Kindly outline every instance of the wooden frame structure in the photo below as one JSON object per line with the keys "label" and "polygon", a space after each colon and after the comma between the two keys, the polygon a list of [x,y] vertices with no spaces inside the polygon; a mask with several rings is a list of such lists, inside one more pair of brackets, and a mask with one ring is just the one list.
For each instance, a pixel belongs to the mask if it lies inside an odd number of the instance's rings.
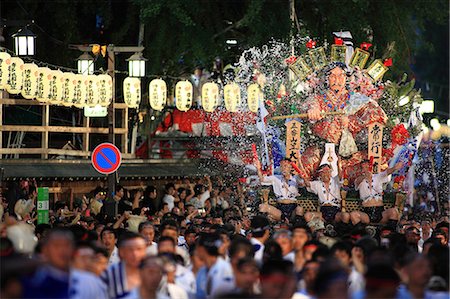
{"label": "wooden frame structure", "polygon": [[[42,103],[35,100],[3,98],[4,93],[0,91],[0,160],[3,155],[16,154],[40,154],[42,159],[48,159],[50,155],[60,155],[75,156],[81,159],[88,159],[91,153],[90,151],[89,134],[103,134],[108,135],[109,131],[108,127],[90,127],[89,117],[84,117],[82,127],[64,126],[50,126],[50,110],[52,105],[47,103]],[[28,106],[33,105],[42,106],[42,126],[32,125],[4,125],[3,122],[4,105],[17,105]],[[30,132],[42,134],[41,144],[41,148],[3,148],[3,132]],[[81,150],[49,148],[49,133],[73,133],[82,134],[83,144]],[[114,135],[121,135],[121,144],[120,148],[124,159],[129,159],[135,156],[129,153],[128,144],[128,108],[126,104],[122,103],[114,103],[114,110],[123,110],[122,124],[120,128],[114,128]]]}

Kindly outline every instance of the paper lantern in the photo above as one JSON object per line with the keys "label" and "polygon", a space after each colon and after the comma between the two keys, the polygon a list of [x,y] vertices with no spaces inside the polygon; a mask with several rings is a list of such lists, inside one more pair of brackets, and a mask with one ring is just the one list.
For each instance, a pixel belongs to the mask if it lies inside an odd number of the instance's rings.
{"label": "paper lantern", "polygon": [[82,108],[85,106],[86,100],[86,87],[84,83],[86,79],[86,75],[76,74],[73,79],[72,83],[74,87],[74,95],[73,99],[74,103],[74,106],[78,108]]}
{"label": "paper lantern", "polygon": [[251,112],[257,113],[259,105],[259,101],[262,96],[262,92],[261,92],[258,84],[254,83],[249,85],[247,91],[247,99],[248,107]]}
{"label": "paper lantern", "polygon": [[62,93],[61,104],[64,106],[69,107],[73,105],[74,95],[74,91],[75,87],[74,83],[75,79],[75,74],[69,72],[65,72],[60,78],[61,83],[62,87]]}
{"label": "paper lantern", "polygon": [[103,107],[104,107],[108,106],[111,102],[112,98],[112,77],[108,75],[103,74],[97,76],[98,82],[98,92],[99,102],[98,104]]}
{"label": "paper lantern", "polygon": [[128,107],[131,108],[138,108],[141,100],[141,86],[140,79],[138,78],[132,77],[128,77],[124,80],[123,84],[124,100]]}
{"label": "paper lantern", "polygon": [[8,66],[8,81],[6,86],[6,90],[11,94],[17,94],[21,93],[22,86],[23,80],[23,71],[24,63],[22,59],[17,57],[12,57],[5,62]]}
{"label": "paper lantern", "polygon": [[0,90],[5,90],[8,79],[8,64],[6,63],[11,57],[8,53],[4,52],[0,52]]}
{"label": "paper lantern", "polygon": [[208,112],[213,112],[216,106],[218,105],[219,91],[218,85],[216,83],[208,82],[210,83],[205,83],[202,88],[202,105],[204,110]]}
{"label": "paper lantern", "polygon": [[33,63],[26,63],[25,65],[24,63],[23,74],[23,81],[21,95],[26,99],[33,99],[36,97],[37,87],[37,77],[36,77],[38,69],[39,69],[38,66]]}
{"label": "paper lantern", "polygon": [[152,109],[158,111],[162,111],[165,105],[166,105],[167,97],[167,86],[165,82],[161,79],[155,79],[150,82],[149,87],[149,102]]}
{"label": "paper lantern", "polygon": [[192,84],[188,81],[181,81],[177,83],[175,88],[176,104],[177,109],[181,111],[187,111],[191,108],[192,104],[193,92],[193,88]]}
{"label": "paper lantern", "polygon": [[98,83],[99,85],[98,77],[95,75],[87,75],[84,82],[86,89],[86,106],[91,107],[95,107],[98,103],[99,105],[99,92]]}
{"label": "paper lantern", "polygon": [[37,71],[35,72],[36,80],[36,99],[41,102],[47,102],[50,92],[50,86],[48,76],[50,75],[51,71],[50,69],[45,67],[43,68],[39,67]]}
{"label": "paper lantern", "polygon": [[49,94],[48,101],[53,105],[60,105],[62,102],[62,93],[63,95],[62,84],[61,79],[63,75],[63,72],[59,70],[52,70],[49,75],[48,77],[49,83]]}
{"label": "paper lantern", "polygon": [[226,109],[230,112],[235,112],[237,111],[237,107],[240,105],[241,101],[241,95],[240,88],[236,83],[233,83],[225,85],[224,90],[224,100]]}

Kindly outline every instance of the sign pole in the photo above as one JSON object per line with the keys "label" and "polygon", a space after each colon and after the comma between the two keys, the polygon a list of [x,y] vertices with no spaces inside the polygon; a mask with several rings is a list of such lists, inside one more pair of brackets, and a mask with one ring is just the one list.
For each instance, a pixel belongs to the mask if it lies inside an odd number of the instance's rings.
{"label": "sign pole", "polygon": [[[114,107],[115,101],[115,51],[113,45],[109,45],[107,53],[108,55],[108,71],[112,78],[112,99],[110,104],[108,107],[108,141],[113,144],[115,144],[115,137],[114,133],[115,123],[115,111]],[[107,175],[107,184],[108,188],[107,193],[107,198],[113,201],[113,196],[115,193],[115,188],[116,182],[114,173],[112,173]]]}
{"label": "sign pole", "polygon": [[39,187],[38,189],[37,204],[37,209],[38,215],[37,224],[48,224],[49,220],[49,191],[48,187]]}

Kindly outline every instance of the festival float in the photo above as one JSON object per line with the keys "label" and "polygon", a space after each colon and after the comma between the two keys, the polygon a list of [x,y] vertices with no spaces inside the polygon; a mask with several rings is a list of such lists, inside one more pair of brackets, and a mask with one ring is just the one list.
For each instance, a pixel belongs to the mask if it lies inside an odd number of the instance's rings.
{"label": "festival float", "polygon": [[[234,80],[245,90],[245,86],[256,84],[260,90],[258,116],[264,125],[257,125],[263,140],[258,146],[255,154],[267,175],[276,172],[283,158],[289,158],[297,172],[308,179],[314,179],[319,165],[326,163],[333,165],[333,171],[337,171],[337,163],[342,166],[344,183],[342,189],[343,200],[347,194],[350,200],[355,178],[361,174],[363,161],[369,161],[372,173],[378,173],[402,161],[403,166],[395,172],[384,197],[386,207],[396,206],[401,212],[407,194],[412,191],[413,185],[407,177],[411,175],[410,167],[421,140],[422,120],[419,108],[422,98],[419,90],[414,90],[414,80],[407,81],[406,73],[399,83],[382,79],[394,62],[390,57],[375,57],[371,52],[371,43],[363,42],[354,49],[352,45],[345,45],[343,39],[336,37],[332,45],[325,43],[321,45],[310,38],[297,38],[289,44],[273,41],[259,48],[255,47],[243,52],[237,65],[237,75]],[[308,200],[300,200],[305,209],[314,210],[315,206]],[[358,202],[349,200],[346,209],[350,211],[358,208]]]}

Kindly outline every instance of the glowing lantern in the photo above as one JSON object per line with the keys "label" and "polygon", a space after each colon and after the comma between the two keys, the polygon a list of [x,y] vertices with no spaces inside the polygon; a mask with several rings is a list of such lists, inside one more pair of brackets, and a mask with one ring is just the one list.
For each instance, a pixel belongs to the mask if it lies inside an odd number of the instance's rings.
{"label": "glowing lantern", "polygon": [[24,63],[23,74],[23,84],[21,93],[24,98],[27,99],[33,99],[36,97],[37,87],[37,77],[36,77],[38,69],[39,69],[38,66],[32,63],[26,63],[25,65]]}
{"label": "glowing lantern", "polygon": [[237,107],[240,105],[241,101],[241,95],[239,86],[235,83],[233,83],[225,85],[224,90],[224,100],[226,109],[230,112],[235,112],[237,111]]}
{"label": "glowing lantern", "polygon": [[141,100],[141,87],[140,79],[138,78],[132,77],[128,77],[124,80],[123,84],[124,100],[128,107],[131,108],[138,108]]}
{"label": "glowing lantern", "polygon": [[49,68],[43,68],[39,67],[37,71],[35,72],[36,80],[36,99],[41,102],[47,102],[50,92],[50,88],[48,76],[50,75],[51,71]]}
{"label": "glowing lantern", "polygon": [[59,70],[54,70],[52,71],[51,71],[48,77],[49,81],[49,95],[48,100],[51,104],[56,105],[58,105],[62,103],[62,92],[63,94],[62,85],[61,79],[64,73]]}
{"label": "glowing lantern", "polygon": [[213,83],[209,82],[211,83],[205,83],[202,88],[202,105],[204,110],[208,112],[213,112],[215,108],[218,104],[219,90],[217,83]]}
{"label": "glowing lantern", "polygon": [[261,93],[258,83],[254,83],[254,84],[249,85],[247,91],[247,101],[249,109],[252,112],[257,113],[259,104],[259,101],[262,95],[262,91]]}
{"label": "glowing lantern", "polygon": [[6,63],[11,57],[8,53],[4,52],[0,52],[0,90],[5,90],[6,88],[7,83],[8,79],[8,64]]}
{"label": "glowing lantern", "polygon": [[63,73],[63,74],[60,78],[60,79],[62,86],[62,94],[61,103],[64,107],[65,106],[69,107],[73,105],[74,93],[74,91],[75,87],[73,82],[75,81],[75,74],[68,72],[67,73]]}
{"label": "glowing lantern", "polygon": [[6,86],[6,90],[11,94],[18,94],[21,92],[23,80],[22,81],[24,63],[22,59],[17,57],[12,57],[5,62],[8,66],[8,81]]}
{"label": "glowing lantern", "polygon": [[98,77],[95,75],[87,75],[89,76],[84,76],[85,78],[84,85],[85,83],[86,91],[86,105],[89,107],[95,107],[99,102],[99,95],[98,82],[99,84]]}
{"label": "glowing lantern", "polygon": [[165,105],[166,105],[167,97],[167,87],[166,82],[160,79],[155,79],[150,82],[149,87],[149,103],[153,110],[162,111]]}
{"label": "glowing lantern", "polygon": [[187,111],[191,108],[192,104],[193,92],[193,88],[192,84],[188,81],[181,81],[177,83],[175,88],[176,104],[177,109],[181,111]]}
{"label": "glowing lantern", "polygon": [[98,94],[99,100],[98,104],[104,107],[108,106],[111,102],[112,98],[112,77],[108,75],[103,74],[97,76],[98,82]]}
{"label": "glowing lantern", "polygon": [[81,74],[76,74],[73,79],[74,93],[73,102],[74,100],[74,106],[78,108],[82,108],[85,106],[86,100],[86,87],[84,81],[85,83],[86,76],[80,75]]}

